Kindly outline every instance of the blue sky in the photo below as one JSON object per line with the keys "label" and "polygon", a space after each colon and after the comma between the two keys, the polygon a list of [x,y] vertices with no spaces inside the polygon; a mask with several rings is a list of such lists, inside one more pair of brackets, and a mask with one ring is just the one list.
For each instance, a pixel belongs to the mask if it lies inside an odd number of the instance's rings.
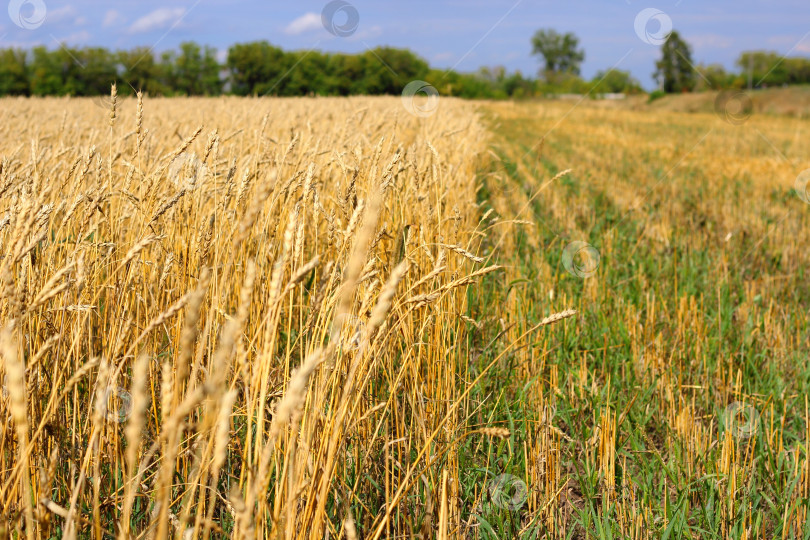
{"label": "blue sky", "polygon": [[[582,69],[584,77],[591,77],[599,70],[615,66],[632,72],[647,88],[654,86],[651,77],[660,47],[643,41],[635,31],[636,16],[646,8],[657,8],[693,46],[695,61],[734,67],[734,61],[742,50],[766,49],[785,54],[810,56],[810,0],[753,1],[747,0],[698,1],[694,0],[558,0],[553,2],[537,0],[412,0],[408,2],[389,0],[349,0],[360,18],[355,32],[349,37],[332,36],[321,24],[321,14],[327,0],[301,0],[293,2],[274,0],[229,2],[222,0],[152,0],[110,2],[95,0],[9,0],[9,14],[0,13],[0,47],[28,47],[40,43],[55,48],[59,40],[75,46],[99,45],[114,49],[146,45],[158,52],[176,47],[181,41],[192,40],[218,48],[223,56],[228,46],[239,41],[266,40],[285,49],[317,49],[325,51],[357,52],[380,45],[410,48],[434,66],[469,71],[496,64],[534,76],[539,62],[530,53],[530,37],[539,27],[575,32],[587,54]],[[646,30],[655,35],[659,23],[652,20]],[[12,14],[19,14],[15,25]]]}

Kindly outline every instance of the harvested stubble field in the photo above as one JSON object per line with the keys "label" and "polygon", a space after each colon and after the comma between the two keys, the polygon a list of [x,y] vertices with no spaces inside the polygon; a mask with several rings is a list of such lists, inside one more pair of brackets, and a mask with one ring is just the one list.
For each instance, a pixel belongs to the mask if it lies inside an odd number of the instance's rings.
{"label": "harvested stubble field", "polygon": [[[434,116],[407,115],[398,98],[295,99],[130,99],[114,106],[74,99],[0,100],[0,350],[3,382],[0,454],[0,536],[26,537],[449,538],[758,538],[808,538],[810,485],[808,406],[809,287],[804,279],[810,208],[793,193],[793,180],[808,161],[806,120],[754,116],[742,125],[730,125],[713,115],[614,111],[564,104],[479,104],[443,98]],[[576,254],[567,247],[575,240],[593,244]]]}
{"label": "harvested stubble field", "polygon": [[[537,505],[542,520],[564,523],[568,532],[598,538],[810,538],[810,476],[808,411],[810,328],[807,315],[810,297],[806,271],[810,262],[810,208],[802,189],[809,179],[808,121],[776,116],[617,111],[567,103],[503,104],[488,107],[495,159],[479,197],[499,213],[531,222],[512,233],[508,253],[517,259],[512,282],[501,281],[496,287],[510,287],[511,311],[519,328],[541,318],[547,309],[577,308],[579,323],[556,328],[545,337],[543,362],[527,362],[509,375],[549,397],[554,415],[544,433],[555,440],[550,447],[532,446],[512,459],[515,471],[527,470],[527,480],[554,477],[550,485],[541,484]],[[495,417],[506,417],[528,430],[539,414],[514,400],[505,400]],[[543,526],[500,522],[502,530],[544,532]],[[565,261],[566,245],[586,242],[578,262]],[[532,467],[549,467],[549,455],[554,466],[543,476]]]}

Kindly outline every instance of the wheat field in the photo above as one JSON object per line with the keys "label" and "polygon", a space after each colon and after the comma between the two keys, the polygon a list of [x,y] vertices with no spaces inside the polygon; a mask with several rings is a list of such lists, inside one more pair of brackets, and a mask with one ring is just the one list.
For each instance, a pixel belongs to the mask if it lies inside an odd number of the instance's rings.
{"label": "wheat field", "polygon": [[450,100],[429,120],[406,114],[395,99],[114,99],[99,103],[75,99],[5,100],[0,103],[3,122],[0,203],[2,353],[4,378],[0,504],[3,536],[26,537],[319,537],[380,537],[434,530],[447,537],[460,529],[458,444],[465,439],[503,436],[503,430],[471,425],[466,394],[474,376],[468,368],[473,343],[470,299],[480,278],[501,269],[479,253],[485,227],[476,202],[477,170],[488,136],[471,104]]}
{"label": "wheat field", "polygon": [[474,102],[444,98],[432,116],[410,115],[398,98],[118,98],[101,99],[0,99],[0,434],[0,538],[682,538],[807,538],[810,533],[810,426],[806,265],[810,207],[794,191],[794,179],[810,157],[801,142],[810,131],[806,119],[754,116],[742,127],[712,115],[612,110],[583,104],[539,102]]}

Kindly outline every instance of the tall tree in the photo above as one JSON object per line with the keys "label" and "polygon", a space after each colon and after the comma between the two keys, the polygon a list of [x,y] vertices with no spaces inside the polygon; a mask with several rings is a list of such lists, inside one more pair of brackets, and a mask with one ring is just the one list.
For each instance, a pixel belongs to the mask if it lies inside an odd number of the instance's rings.
{"label": "tall tree", "polygon": [[712,90],[717,90],[731,87],[735,82],[736,76],[727,72],[723,66],[717,63],[708,65],[700,64],[696,66],[699,75],[696,79],[695,91]]}
{"label": "tall tree", "polygon": [[662,47],[662,58],[656,62],[656,71],[653,75],[665,93],[676,93],[690,91],[695,87],[695,70],[693,66],[690,46],[683,40],[677,32],[673,30]]}
{"label": "tall tree", "polygon": [[120,82],[118,90],[119,94],[131,94],[140,90],[152,95],[164,95],[170,93],[171,89],[166,86],[167,78],[163,72],[163,66],[157,63],[155,56],[149,47],[139,47],[134,49],[117,52],[117,62],[121,67]]}
{"label": "tall tree", "polygon": [[15,49],[5,49],[0,51],[0,95],[27,95],[29,92],[29,84],[26,63],[27,56],[25,50]]}
{"label": "tall tree", "polygon": [[64,95],[65,92],[62,77],[62,68],[55,55],[51,54],[45,46],[38,46],[33,48],[30,61],[28,65],[28,69],[31,94],[39,96],[50,95]]}
{"label": "tall tree", "polygon": [[362,54],[364,61],[364,93],[371,94],[399,94],[410,81],[417,80],[422,80],[427,76],[429,69],[427,62],[408,50],[389,47],[378,47],[372,50],[368,50]]}
{"label": "tall tree", "polygon": [[585,57],[584,50],[579,49],[579,39],[572,33],[561,34],[552,29],[541,29],[536,32],[532,38],[532,54],[542,56],[544,64],[541,74],[549,78],[562,73],[580,75],[580,65]]}
{"label": "tall tree", "polygon": [[[66,54],[69,50],[76,60],[79,66],[72,65],[71,78],[66,81],[71,95],[86,96],[102,95],[109,94],[111,84],[118,79],[118,69],[115,56],[109,50],[99,47],[89,47],[72,51],[63,46],[62,49]],[[69,59],[63,57],[63,65],[68,65]]]}
{"label": "tall tree", "polygon": [[780,85],[792,82],[800,82],[791,80],[794,70],[790,70],[790,59],[783,56],[776,52],[768,51],[746,51],[741,54],[736,63],[745,77],[747,83],[749,79],[754,87]]}
{"label": "tall tree", "polygon": [[165,70],[170,73],[170,86],[177,92],[188,95],[217,95],[221,93],[221,83],[219,77],[219,66],[215,58],[216,50],[207,46],[203,48],[195,42],[183,42],[180,46],[180,52],[176,55],[172,52],[164,55],[162,61],[166,65]]}
{"label": "tall tree", "polygon": [[228,49],[227,65],[229,72],[230,91],[236,95],[257,95],[272,94],[277,95],[283,82],[284,66],[286,53],[279,48],[271,45],[266,41],[235,44]]}

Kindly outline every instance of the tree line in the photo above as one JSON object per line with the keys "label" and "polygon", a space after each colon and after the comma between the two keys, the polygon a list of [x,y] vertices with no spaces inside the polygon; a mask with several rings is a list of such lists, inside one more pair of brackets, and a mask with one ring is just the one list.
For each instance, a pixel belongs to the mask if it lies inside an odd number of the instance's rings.
{"label": "tree line", "polygon": [[119,94],[133,94],[140,89],[150,95],[271,95],[278,96],[323,95],[339,96],[356,95],[398,94],[412,80],[429,80],[442,94],[473,98],[491,98],[530,95],[535,91],[534,82],[518,72],[509,74],[503,68],[483,69],[473,74],[432,69],[425,60],[408,50],[386,47],[371,49],[359,54],[330,53],[317,51],[285,51],[264,41],[232,45],[228,50],[225,62],[218,62],[216,49],[191,42],[182,43],[178,50],[155,55],[147,48],[113,51],[100,47],[75,48],[64,46],[50,50],[41,45],[30,50],[0,48],[0,95],[44,96],[49,95],[95,96],[109,93],[111,82],[117,82]]}
{"label": "tree line", "polygon": [[[108,93],[111,82],[117,82],[120,94],[132,94],[140,90],[152,95],[267,95],[284,96],[317,95],[331,96],[397,94],[412,80],[424,80],[434,86],[440,94],[470,98],[520,98],[556,93],[641,93],[643,87],[628,72],[614,69],[599,72],[592,80],[582,79],[579,68],[585,56],[574,33],[561,34],[553,30],[539,30],[532,39],[532,53],[539,57],[540,67],[537,77],[526,77],[519,71],[508,73],[504,67],[482,68],[473,74],[431,68],[427,62],[409,50],[381,46],[358,54],[331,53],[318,51],[285,51],[265,41],[235,44],[229,48],[224,62],[218,61],[216,49],[191,42],[182,43],[178,49],[157,55],[147,48],[113,51],[100,47],[62,47],[51,49],[41,46],[30,49],[0,49],[0,95],[42,96],[47,95],[95,96]],[[727,72],[722,66],[694,64],[691,59],[691,47],[674,31],[663,46],[655,76],[664,92],[677,92],[713,89],[810,83],[810,58],[784,58],[773,52],[756,51],[743,53],[737,63],[740,73]]]}
{"label": "tree line", "polygon": [[[749,51],[741,53],[735,64],[741,71],[737,72],[727,71],[722,65],[697,63],[693,59],[691,46],[675,31],[671,31],[662,45],[660,59],[656,62],[653,76],[659,86],[656,92],[673,93],[710,90],[760,88],[810,83],[810,58],[788,57],[769,51]],[[549,84],[569,87],[580,93],[586,93],[589,84],[579,78],[579,68],[586,54],[579,46],[579,39],[572,33],[561,34],[552,29],[544,29],[536,32],[532,39],[532,52],[541,58],[540,79]],[[598,89],[600,85],[614,92],[631,92],[637,90],[638,84],[627,72],[615,70],[598,73],[590,87]]]}
{"label": "tree line", "polygon": [[674,31],[663,45],[664,54],[656,64],[655,76],[660,85],[661,90],[668,93],[699,91],[711,89],[729,89],[762,88],[810,83],[810,59],[801,57],[786,57],[776,52],[764,51],[753,51],[743,52],[738,58],[735,64],[739,71],[727,71],[721,64],[692,63],[692,48]]}

